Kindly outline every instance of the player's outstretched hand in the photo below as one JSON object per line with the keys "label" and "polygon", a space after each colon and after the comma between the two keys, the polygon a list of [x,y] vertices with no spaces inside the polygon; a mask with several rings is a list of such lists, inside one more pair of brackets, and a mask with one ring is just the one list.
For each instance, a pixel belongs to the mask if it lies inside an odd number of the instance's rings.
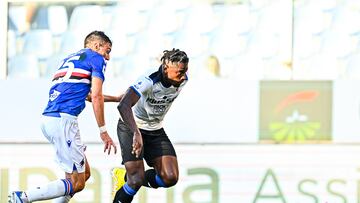
{"label": "player's outstretched hand", "polygon": [[142,136],[140,132],[134,132],[132,148],[132,154],[135,154],[136,158],[140,158],[138,157],[140,156],[143,145],[143,143]]}
{"label": "player's outstretched hand", "polygon": [[104,133],[100,133],[100,136],[104,144],[104,152],[108,151],[108,156],[110,153],[113,146],[114,149],[114,154],[118,153],[117,152],[117,150],[116,146],[111,138],[108,134],[107,132],[102,132]]}

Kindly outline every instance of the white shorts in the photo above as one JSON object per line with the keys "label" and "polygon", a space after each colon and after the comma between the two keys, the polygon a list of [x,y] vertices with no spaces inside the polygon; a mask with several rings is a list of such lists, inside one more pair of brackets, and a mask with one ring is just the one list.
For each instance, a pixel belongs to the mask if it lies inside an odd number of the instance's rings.
{"label": "white shorts", "polygon": [[76,170],[79,173],[85,172],[85,162],[86,160],[84,152],[86,147],[82,142],[80,137],[80,133],[78,125],[77,117],[68,114],[60,113],[61,117],[43,116],[41,127],[42,131],[44,135],[48,140],[54,146],[56,154],[56,160],[62,169],[67,173],[71,173]]}

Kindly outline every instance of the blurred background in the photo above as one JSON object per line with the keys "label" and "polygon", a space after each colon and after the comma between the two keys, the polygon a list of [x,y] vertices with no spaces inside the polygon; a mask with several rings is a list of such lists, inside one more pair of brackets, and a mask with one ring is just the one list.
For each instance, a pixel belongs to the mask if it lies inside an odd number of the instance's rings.
{"label": "blurred background", "polygon": [[[360,0],[115,0],[91,1],[49,0],[37,1],[5,0],[0,2],[0,90],[1,94],[0,117],[0,202],[6,202],[8,191],[30,188],[36,183],[46,182],[64,176],[53,160],[54,153],[40,131],[40,118],[47,101],[52,76],[62,58],[82,48],[85,35],[94,30],[102,30],[113,40],[113,47],[107,67],[104,88],[106,94],[116,95],[122,93],[141,75],[148,74],[157,70],[162,51],[177,48],[184,50],[190,56],[189,71],[189,82],[165,118],[165,130],[175,146],[178,156],[181,176],[178,184],[172,189],[147,190],[142,189],[134,202],[139,203],[155,202],[162,203],[360,203]],[[72,203],[99,202],[111,202],[111,168],[121,166],[121,153],[109,156],[102,153],[103,148],[91,107],[89,104],[78,118],[83,140],[88,146],[87,152],[93,175],[85,190],[74,197]],[[107,126],[113,139],[117,140],[116,129],[118,114],[115,103],[108,103],[105,107]]]}

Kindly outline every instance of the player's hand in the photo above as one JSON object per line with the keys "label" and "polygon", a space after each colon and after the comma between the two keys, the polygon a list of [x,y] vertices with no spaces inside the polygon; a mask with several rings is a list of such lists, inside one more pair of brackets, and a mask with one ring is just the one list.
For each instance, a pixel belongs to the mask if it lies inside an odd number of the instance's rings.
{"label": "player's hand", "polygon": [[92,102],[91,92],[87,95],[86,100],[86,101],[91,102]]}
{"label": "player's hand", "polygon": [[132,148],[132,154],[133,154],[137,157],[135,158],[139,158],[139,156],[140,156],[143,145],[143,143],[142,136],[140,132],[134,132]]}
{"label": "player's hand", "polygon": [[118,153],[117,152],[117,150],[116,146],[111,138],[108,134],[107,132],[102,132],[104,133],[100,133],[100,136],[104,144],[104,152],[108,151],[108,153],[109,155],[112,149],[113,146],[114,150],[114,154]]}

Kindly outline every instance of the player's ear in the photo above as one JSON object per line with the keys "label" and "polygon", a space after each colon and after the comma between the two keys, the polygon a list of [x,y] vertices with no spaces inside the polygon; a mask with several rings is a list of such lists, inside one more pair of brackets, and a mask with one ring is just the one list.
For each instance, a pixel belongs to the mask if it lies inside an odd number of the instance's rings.
{"label": "player's ear", "polygon": [[168,64],[167,63],[163,63],[163,68],[164,70],[168,68]]}
{"label": "player's ear", "polygon": [[95,50],[98,51],[100,47],[99,43],[97,41],[95,44]]}
{"label": "player's ear", "polygon": [[98,51],[100,49],[100,45],[99,42],[95,41],[94,43],[93,41],[93,47],[95,51]]}
{"label": "player's ear", "polygon": [[170,61],[169,60],[165,60],[163,65],[164,67],[164,69],[168,69],[170,64]]}

